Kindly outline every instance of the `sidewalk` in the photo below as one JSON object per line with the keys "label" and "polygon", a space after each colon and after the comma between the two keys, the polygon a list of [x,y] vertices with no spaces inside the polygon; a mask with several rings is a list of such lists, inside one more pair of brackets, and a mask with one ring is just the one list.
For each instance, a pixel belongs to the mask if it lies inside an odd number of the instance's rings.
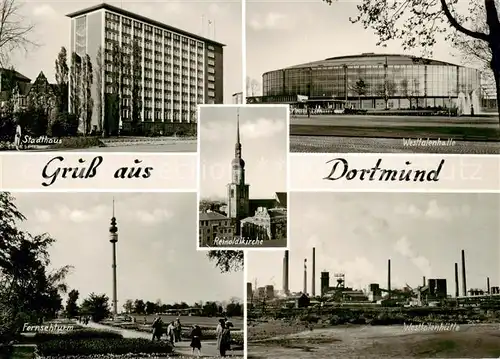
{"label": "sidewalk", "polygon": [[[123,335],[124,338],[139,338],[151,340],[152,338],[152,333],[148,333],[114,327],[97,323],[89,322],[89,324],[85,327],[87,327],[99,330],[115,331]],[[215,357],[219,356],[218,354],[217,345],[216,341],[202,341],[202,357]],[[182,355],[189,356],[193,356],[192,349],[189,341],[184,341],[175,343],[174,352]],[[229,357],[244,357],[243,351],[235,351],[227,353]]]}

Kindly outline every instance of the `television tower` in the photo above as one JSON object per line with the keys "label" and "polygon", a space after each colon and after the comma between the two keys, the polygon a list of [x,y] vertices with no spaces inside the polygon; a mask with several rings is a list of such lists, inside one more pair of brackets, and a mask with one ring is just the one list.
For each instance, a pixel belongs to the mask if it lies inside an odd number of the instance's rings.
{"label": "television tower", "polygon": [[113,314],[116,318],[117,312],[117,282],[116,267],[117,269],[116,260],[116,244],[118,240],[118,229],[116,224],[116,220],[114,210],[114,197],[113,199],[113,209],[111,221],[111,225],[109,229],[110,237],[110,241],[112,244],[112,260],[113,282]]}

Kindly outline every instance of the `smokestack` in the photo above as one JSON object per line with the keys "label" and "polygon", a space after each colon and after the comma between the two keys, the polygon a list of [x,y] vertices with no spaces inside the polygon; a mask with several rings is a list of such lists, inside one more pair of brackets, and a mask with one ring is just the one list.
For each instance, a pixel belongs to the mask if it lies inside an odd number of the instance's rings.
{"label": "smokestack", "polygon": [[391,261],[389,258],[388,263],[388,291],[389,299],[391,296]]}
{"label": "smokestack", "polygon": [[315,297],[315,247],[313,247],[312,258],[312,292],[312,296]]}
{"label": "smokestack", "polygon": [[287,249],[284,254],[283,263],[283,291],[285,295],[289,295],[289,252]]}
{"label": "smokestack", "polygon": [[426,278],[427,277],[423,276],[423,286],[426,286]]}
{"label": "smokestack", "polygon": [[462,263],[462,272],[463,290],[463,296],[467,296],[466,276],[466,272],[465,255],[465,251],[463,250],[461,251]]}
{"label": "smokestack", "polygon": [[306,294],[307,294],[307,259],[304,259],[304,284],[303,293]]}
{"label": "smokestack", "polygon": [[488,276],[487,279],[487,293],[490,294],[491,294],[490,291],[490,280]]}
{"label": "smokestack", "polygon": [[458,263],[455,263],[455,296],[458,297],[459,295],[459,280],[458,267]]}

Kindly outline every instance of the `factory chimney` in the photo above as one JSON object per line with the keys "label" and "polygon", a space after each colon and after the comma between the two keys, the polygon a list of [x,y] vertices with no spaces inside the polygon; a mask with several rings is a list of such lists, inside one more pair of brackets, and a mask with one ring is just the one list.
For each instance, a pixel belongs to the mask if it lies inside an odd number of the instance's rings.
{"label": "factory chimney", "polygon": [[388,263],[388,290],[389,300],[391,297],[391,261],[389,258]]}
{"label": "factory chimney", "polygon": [[426,286],[426,278],[427,277],[423,276],[423,286]]}
{"label": "factory chimney", "polygon": [[463,250],[461,251],[462,263],[462,273],[463,291],[463,296],[467,296],[466,276],[466,272],[465,255],[465,251]]}
{"label": "factory chimney", "polygon": [[490,291],[490,280],[488,276],[487,278],[487,294],[491,294]]}
{"label": "factory chimney", "polygon": [[283,263],[283,291],[285,295],[289,295],[289,252],[287,249],[284,254]]}
{"label": "factory chimney", "polygon": [[304,284],[303,293],[306,294],[307,294],[307,259],[304,259]]}
{"label": "factory chimney", "polygon": [[458,263],[455,263],[455,288],[456,286],[455,292],[455,296],[458,297],[459,295],[459,280],[458,267]]}
{"label": "factory chimney", "polygon": [[312,287],[312,291],[311,293],[314,298],[315,296],[315,280],[316,282],[315,275],[315,247],[313,247],[312,258],[312,284],[311,282]]}

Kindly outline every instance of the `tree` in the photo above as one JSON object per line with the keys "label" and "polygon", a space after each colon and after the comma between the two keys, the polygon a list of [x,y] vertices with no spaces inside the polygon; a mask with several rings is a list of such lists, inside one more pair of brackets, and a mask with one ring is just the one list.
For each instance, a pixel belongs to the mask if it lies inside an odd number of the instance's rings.
{"label": "tree", "polygon": [[94,104],[93,102],[91,90],[92,90],[93,78],[93,68],[91,60],[89,55],[87,54],[83,63],[82,79],[81,84],[82,96],[83,118],[83,134],[89,134],[91,130],[91,124]]}
{"label": "tree", "polygon": [[17,223],[25,220],[24,216],[18,211],[14,203],[14,199],[9,193],[0,192],[0,307],[2,307],[3,315],[10,332],[17,330],[22,323],[28,321],[40,321],[44,319],[54,318],[62,306],[62,299],[59,293],[64,293],[67,289],[65,278],[71,269],[70,265],[49,272],[50,258],[48,250],[55,240],[47,234],[35,235],[17,229]]}
{"label": "tree", "polygon": [[69,68],[67,62],[67,52],[65,47],[61,47],[61,49],[55,62],[55,68],[56,72],[55,74],[56,80],[58,87],[57,99],[57,103],[59,111],[63,113],[68,112],[68,88],[69,72]]}
{"label": "tree", "polygon": [[66,305],[66,313],[68,317],[69,318],[73,318],[77,316],[79,307],[78,309],[77,301],[79,297],[79,293],[78,290],[72,290],[68,293],[68,297]]}
{"label": "tree", "polygon": [[143,300],[135,300],[134,305],[136,315],[137,314],[145,314],[146,310],[146,308],[145,304]]}
{"label": "tree", "polygon": [[213,250],[206,253],[210,261],[214,261],[216,266],[220,269],[222,273],[237,271],[241,271],[243,269],[244,261],[244,251],[221,251]]}
{"label": "tree", "polygon": [[217,303],[213,302],[206,302],[202,309],[202,314],[209,317],[216,316],[218,313],[218,307]]}
{"label": "tree", "polygon": [[127,314],[129,314],[133,313],[134,309],[134,305],[132,300],[128,299],[123,306],[124,309]]}
{"label": "tree", "polygon": [[147,315],[150,315],[155,313],[156,312],[156,308],[155,303],[151,302],[152,301],[147,301],[145,305],[145,310]]}
{"label": "tree", "polygon": [[102,52],[102,48],[100,45],[96,56],[95,77],[97,93],[96,100],[97,101],[96,105],[98,120],[98,129],[104,137],[103,111],[103,82],[104,66]]}
{"label": "tree", "polygon": [[111,314],[109,303],[109,298],[104,294],[98,295],[91,293],[88,298],[84,300],[81,306],[81,311],[87,315],[90,315],[93,321],[97,323],[110,316]]}
{"label": "tree", "polygon": [[260,85],[258,81],[249,77],[247,77],[246,80],[246,82],[247,96],[258,96],[260,92]]}
{"label": "tree", "polygon": [[354,93],[355,93],[358,95],[359,103],[359,108],[361,109],[362,107],[361,96],[363,96],[366,94],[367,90],[367,86],[365,82],[361,77],[355,84],[352,89]]}
{"label": "tree", "polygon": [[131,84],[132,82],[131,97],[131,130],[132,134],[137,134],[138,130],[138,125],[141,121],[142,115],[142,65],[141,63],[142,59],[142,55],[141,50],[137,41],[134,41],[132,49],[132,70],[131,68],[132,75]]}
{"label": "tree", "polygon": [[38,45],[34,41],[29,38],[30,33],[34,30],[34,26],[27,21],[21,10],[23,2],[16,0],[2,0],[0,4],[0,67],[6,67],[13,52],[20,50],[26,52],[33,47]]}
{"label": "tree", "polygon": [[70,78],[71,84],[71,91],[70,95],[72,108],[70,110],[77,118],[80,121],[82,113],[82,103],[81,99],[82,93],[82,58],[74,52],[72,53],[71,66]]}
{"label": "tree", "polygon": [[[468,12],[466,16],[458,14],[454,6],[458,2],[454,0],[394,0],[389,4],[384,0],[363,0],[362,4],[358,6],[359,15],[350,21],[354,23],[361,23],[365,29],[371,28],[379,38],[378,45],[385,45],[389,40],[400,39],[405,50],[419,47],[432,54],[432,48],[436,43],[436,34],[447,33],[446,39],[453,43],[455,37],[464,37],[470,41],[475,41],[490,49],[491,56],[484,52],[478,55],[485,56],[493,73],[496,89],[498,110],[500,114],[500,21],[497,6],[497,0],[470,0]],[[334,0],[322,0],[331,5]]]}

